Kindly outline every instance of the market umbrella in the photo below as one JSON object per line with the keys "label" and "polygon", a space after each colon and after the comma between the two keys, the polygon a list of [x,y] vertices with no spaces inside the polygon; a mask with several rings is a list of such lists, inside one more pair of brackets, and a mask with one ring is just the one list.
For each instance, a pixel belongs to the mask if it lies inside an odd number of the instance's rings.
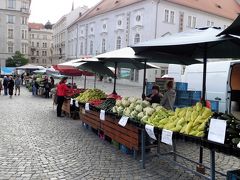
{"label": "market umbrella", "polygon": [[114,67],[115,70],[114,75],[114,86],[113,93],[116,94],[116,88],[117,72],[117,68],[119,67],[124,68],[137,69],[139,70],[144,69],[144,73],[143,92],[144,94],[145,86],[146,82],[145,84],[146,69],[153,68],[160,68],[156,66],[148,63],[142,63],[135,60],[138,59],[146,59],[143,57],[135,55],[135,53],[133,49],[129,47],[125,47],[127,48],[124,48],[112,51],[98,55],[96,58],[103,62],[104,62],[105,66],[112,67]]}
{"label": "market umbrella", "polygon": [[13,75],[16,68],[12,67],[1,67],[1,69],[0,74],[3,75]]}
{"label": "market umbrella", "polygon": [[37,70],[33,71],[33,73],[38,74],[46,74],[46,69],[39,69],[41,70]]}
{"label": "market umbrella", "polygon": [[18,70],[35,70],[46,69],[42,66],[39,66],[31,64],[26,64],[26,65],[15,68]]}
{"label": "market umbrella", "polygon": [[230,35],[228,34],[240,36],[240,15],[239,15],[232,24],[218,35],[218,36],[225,35]]}
{"label": "market umbrella", "polygon": [[[167,37],[163,37],[158,39],[141,43],[132,47],[138,55],[154,57],[156,58],[158,56],[159,52],[164,53],[171,54],[179,56],[193,58],[203,58],[203,75],[202,98],[204,102],[206,98],[206,78],[207,62],[207,58],[240,58],[240,53],[239,49],[240,45],[240,41],[237,37],[229,36],[221,35],[223,36],[218,36],[222,31],[218,28],[199,28],[201,29],[196,29],[186,32],[179,33]],[[202,160],[203,150],[204,149],[200,148],[200,156],[199,161],[202,165]],[[159,62],[163,62],[160,59]]]}

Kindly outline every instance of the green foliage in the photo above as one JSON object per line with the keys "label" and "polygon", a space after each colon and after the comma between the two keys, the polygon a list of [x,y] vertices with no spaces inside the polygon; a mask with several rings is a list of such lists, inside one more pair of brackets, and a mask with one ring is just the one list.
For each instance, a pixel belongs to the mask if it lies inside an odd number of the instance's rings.
{"label": "green foliage", "polygon": [[24,57],[24,55],[20,53],[22,52],[16,51],[14,56],[11,57],[6,60],[6,67],[17,67],[22,66],[28,63],[28,59]]}

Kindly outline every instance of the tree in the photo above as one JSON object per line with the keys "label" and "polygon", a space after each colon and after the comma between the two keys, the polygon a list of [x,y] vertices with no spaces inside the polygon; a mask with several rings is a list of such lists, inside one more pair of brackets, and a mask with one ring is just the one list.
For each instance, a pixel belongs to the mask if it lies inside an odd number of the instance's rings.
{"label": "tree", "polygon": [[17,51],[16,51],[14,55],[14,56],[11,57],[6,60],[6,67],[17,67],[22,66],[28,63],[28,59],[24,57],[24,56],[21,52]]}

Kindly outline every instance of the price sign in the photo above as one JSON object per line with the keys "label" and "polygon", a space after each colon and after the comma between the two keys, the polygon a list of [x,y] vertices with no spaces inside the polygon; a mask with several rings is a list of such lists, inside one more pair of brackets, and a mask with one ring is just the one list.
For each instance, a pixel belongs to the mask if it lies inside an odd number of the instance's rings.
{"label": "price sign", "polygon": [[173,132],[169,130],[163,129],[162,131],[161,142],[166,143],[164,144],[172,145],[173,143],[172,138]]}
{"label": "price sign", "polygon": [[227,124],[225,120],[213,119],[212,118],[210,123],[208,135],[208,140],[219,143],[224,144],[226,132],[226,128]]}
{"label": "price sign", "polygon": [[118,124],[122,126],[123,127],[125,127],[128,121],[129,117],[123,116],[122,116]]}
{"label": "price sign", "polygon": [[85,110],[87,111],[91,110],[90,109],[89,103],[86,103],[85,106]]}
{"label": "price sign", "polygon": [[79,107],[78,101],[75,100],[75,106],[78,107]]}
{"label": "price sign", "polygon": [[70,105],[73,105],[73,99],[71,97],[70,101]]}
{"label": "price sign", "polygon": [[105,118],[105,110],[101,110],[100,113],[100,120],[103,120],[104,122]]}
{"label": "price sign", "polygon": [[82,114],[85,114],[86,113],[84,108],[83,110],[82,108]]}
{"label": "price sign", "polygon": [[148,125],[149,124],[145,125],[145,129],[147,133],[152,139],[157,140],[157,139],[154,133],[154,126]]}

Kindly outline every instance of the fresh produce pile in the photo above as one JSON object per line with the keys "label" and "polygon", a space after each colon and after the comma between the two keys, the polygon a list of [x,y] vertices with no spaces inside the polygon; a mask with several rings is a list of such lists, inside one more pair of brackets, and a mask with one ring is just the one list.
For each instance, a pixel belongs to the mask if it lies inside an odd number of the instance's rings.
{"label": "fresh produce pile", "polygon": [[104,100],[93,100],[89,102],[91,104],[89,105],[95,106],[95,107],[100,105],[100,104],[104,102]]}
{"label": "fresh produce pile", "polygon": [[112,108],[115,106],[116,102],[116,100],[111,98],[110,98],[106,100],[99,105],[97,106],[96,107],[101,110],[105,110],[107,112],[111,112]]}
{"label": "fresh produce pile", "polygon": [[203,108],[201,103],[197,103],[194,107],[181,108],[177,108],[174,113],[170,113],[163,109],[162,108],[160,112],[156,112],[151,118],[150,117],[146,123],[148,123],[160,128],[170,130],[175,132],[179,132],[184,134],[193,136],[202,137],[204,136],[204,131],[207,123],[212,115],[213,114],[211,110],[205,107],[204,106]]}
{"label": "fresh produce pile", "polygon": [[106,97],[109,98],[117,100],[121,100],[123,98],[121,96],[113,93],[111,94],[110,94]]}
{"label": "fresh produce pile", "polygon": [[[219,113],[215,113],[212,118],[216,119],[225,120],[226,120],[227,124],[226,134],[225,139],[225,144],[231,145],[232,147],[236,147],[240,148],[240,120],[236,119],[234,116],[227,114]],[[208,122],[206,129],[206,134],[208,134],[209,127],[209,123]]]}
{"label": "fresh produce pile", "polygon": [[121,100],[117,100],[116,102],[116,106],[113,107],[112,112],[115,113],[116,113],[121,116],[122,115],[129,117],[136,120],[144,122],[147,121],[148,118],[151,117],[154,112],[157,111],[161,110],[163,108],[158,104],[154,103],[151,105],[148,101],[144,101],[138,98],[132,97],[126,97]]}
{"label": "fresh produce pile", "polygon": [[86,90],[82,89],[77,89],[69,88],[66,94],[67,97],[75,98],[79,96],[79,94],[84,92]]}
{"label": "fresh produce pile", "polygon": [[89,102],[93,100],[97,100],[101,99],[106,98],[106,94],[102,91],[98,89],[90,89],[86,90],[83,94],[82,92],[76,99],[78,102],[85,103]]}

